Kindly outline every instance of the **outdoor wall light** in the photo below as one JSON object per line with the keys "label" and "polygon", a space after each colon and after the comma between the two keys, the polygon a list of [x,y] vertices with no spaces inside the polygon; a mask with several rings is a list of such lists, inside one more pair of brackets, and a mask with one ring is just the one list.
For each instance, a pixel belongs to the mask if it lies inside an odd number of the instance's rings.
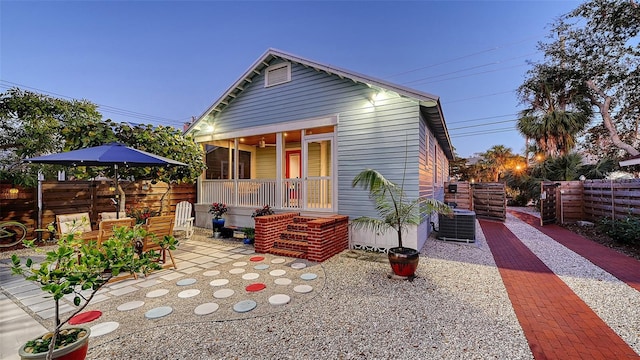
{"label": "outdoor wall light", "polygon": [[433,107],[437,106],[437,101],[433,100],[428,100],[430,101],[426,101],[422,103],[424,105],[422,106],[429,107]]}
{"label": "outdoor wall light", "polygon": [[378,91],[374,93],[373,93],[369,99],[368,99],[370,103],[374,106],[376,106],[377,103],[378,105],[380,101],[386,98],[386,96],[384,92],[382,91]]}
{"label": "outdoor wall light", "polygon": [[214,132],[215,128],[213,125],[208,125],[205,127],[205,131],[208,132]]}
{"label": "outdoor wall light", "polygon": [[13,187],[9,189],[9,194],[14,195],[18,194],[19,193],[19,189],[14,187]]}
{"label": "outdoor wall light", "polygon": [[111,186],[107,189],[111,192],[113,192],[117,189],[113,186]]}

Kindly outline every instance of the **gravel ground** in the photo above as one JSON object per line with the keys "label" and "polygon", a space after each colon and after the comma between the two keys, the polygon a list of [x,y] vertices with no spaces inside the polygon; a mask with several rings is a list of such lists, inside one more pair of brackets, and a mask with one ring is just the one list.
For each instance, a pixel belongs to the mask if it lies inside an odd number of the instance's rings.
{"label": "gravel ground", "polygon": [[[416,279],[412,282],[388,278],[390,271],[385,255],[352,250],[344,252],[321,264],[308,263],[309,267],[301,271],[318,273],[313,292],[306,294],[287,293],[293,297],[290,303],[281,307],[261,306],[243,315],[228,310],[224,302],[204,292],[192,300],[177,298],[176,293],[181,290],[174,286],[165,300],[146,299],[138,292],[90,305],[88,309],[99,308],[104,312],[105,321],[117,321],[121,326],[113,333],[91,339],[88,359],[425,359],[529,359],[533,358],[481,230],[477,225],[477,242],[473,244],[440,241],[430,238],[422,252]],[[640,294],[583,258],[509,214],[505,225],[551,269],[636,351],[640,354]],[[149,306],[173,305],[175,313],[158,320],[147,320],[140,313],[116,311],[117,306],[130,300],[145,300]],[[220,304],[220,310],[204,317],[193,314],[194,304],[203,302],[204,296]],[[205,280],[200,272],[184,276],[197,278],[199,284]],[[215,268],[223,273],[231,268],[233,264],[224,264]],[[166,287],[166,283],[152,286],[148,290]],[[269,297],[272,291],[255,296]]]}
{"label": "gravel ground", "polygon": [[412,282],[387,278],[389,267],[384,255],[352,251],[347,251],[317,266],[322,268],[324,285],[307,296],[296,299],[276,312],[259,313],[259,308],[242,317],[207,320],[184,313],[179,316],[170,315],[165,322],[120,318],[122,326],[132,330],[117,329],[117,336],[94,338],[90,347],[88,359],[128,359],[295,359],[325,358],[340,359],[415,359],[419,358],[532,359],[527,342],[515,316],[490,252],[480,232],[477,244],[446,243],[430,239],[423,252],[416,279]]}

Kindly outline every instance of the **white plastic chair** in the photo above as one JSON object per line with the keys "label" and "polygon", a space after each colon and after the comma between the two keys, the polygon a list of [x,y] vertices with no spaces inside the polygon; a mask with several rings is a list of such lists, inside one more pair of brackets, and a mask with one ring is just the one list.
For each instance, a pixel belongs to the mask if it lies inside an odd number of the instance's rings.
{"label": "white plastic chair", "polygon": [[195,218],[191,216],[192,212],[192,204],[186,201],[182,201],[176,205],[174,225],[173,230],[176,231],[185,231],[185,238],[190,239],[194,232],[193,226]]}

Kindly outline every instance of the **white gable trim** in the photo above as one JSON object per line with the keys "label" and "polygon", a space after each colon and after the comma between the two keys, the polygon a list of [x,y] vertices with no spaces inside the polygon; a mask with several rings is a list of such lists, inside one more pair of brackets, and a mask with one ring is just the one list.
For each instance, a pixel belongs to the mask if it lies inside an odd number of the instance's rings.
{"label": "white gable trim", "polygon": [[333,115],[331,116],[293,121],[261,126],[254,127],[232,131],[224,132],[218,132],[210,134],[205,134],[195,137],[195,141],[199,143],[203,142],[235,138],[258,135],[269,133],[274,133],[306,129],[325,126],[336,125],[338,124],[338,115]]}

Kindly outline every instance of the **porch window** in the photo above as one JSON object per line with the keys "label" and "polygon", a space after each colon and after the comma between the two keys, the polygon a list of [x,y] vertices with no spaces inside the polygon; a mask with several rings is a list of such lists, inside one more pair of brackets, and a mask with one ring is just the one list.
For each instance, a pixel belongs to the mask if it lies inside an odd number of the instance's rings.
{"label": "porch window", "polygon": [[[206,160],[207,166],[206,175],[206,179],[232,179],[233,169],[235,162],[235,153],[232,145],[230,146],[225,142],[218,142],[215,145],[211,144],[206,145]],[[240,149],[239,152],[239,158],[238,179],[250,179],[252,174],[251,169],[251,161],[252,159],[251,152]],[[231,156],[231,166],[228,165]]]}

